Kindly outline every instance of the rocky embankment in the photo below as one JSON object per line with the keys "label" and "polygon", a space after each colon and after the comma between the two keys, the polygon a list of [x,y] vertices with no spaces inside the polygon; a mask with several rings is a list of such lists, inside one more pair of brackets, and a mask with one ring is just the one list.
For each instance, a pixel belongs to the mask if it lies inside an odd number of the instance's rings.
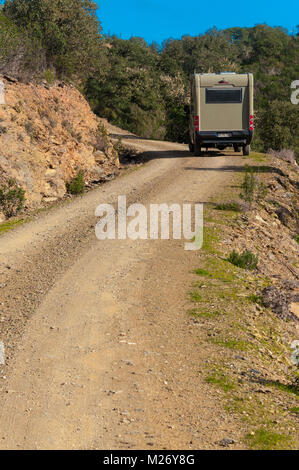
{"label": "rocky embankment", "polygon": [[63,197],[66,192],[66,183],[80,171],[84,171],[85,182],[102,180],[106,175],[114,172],[119,165],[118,156],[107,133],[104,122],[99,119],[91,110],[88,103],[82,95],[75,87],[62,83],[56,83],[51,86],[46,83],[39,85],[21,83],[9,77],[0,76],[0,80],[4,85],[4,104],[0,104],[0,186],[7,183],[11,179],[16,180],[17,184],[25,190],[26,200],[25,207],[30,209]]}
{"label": "rocky embankment", "polygon": [[230,225],[222,248],[227,255],[232,248],[238,252],[248,250],[258,254],[260,260],[256,271],[271,281],[271,287],[267,287],[263,293],[265,305],[269,306],[282,320],[299,320],[299,310],[298,306],[299,294],[298,249],[299,236],[298,199],[299,173],[297,163],[290,163],[272,155],[266,155],[259,161],[247,160],[257,176],[256,182],[262,182],[265,189],[265,194],[259,201],[255,201],[251,209],[246,211]]}

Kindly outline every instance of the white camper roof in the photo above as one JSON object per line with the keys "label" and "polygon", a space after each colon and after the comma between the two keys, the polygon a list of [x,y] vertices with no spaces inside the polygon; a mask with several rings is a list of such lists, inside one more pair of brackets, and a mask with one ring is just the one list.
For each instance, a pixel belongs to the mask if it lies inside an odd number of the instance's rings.
{"label": "white camper roof", "polygon": [[243,74],[237,74],[229,72],[224,72],[219,74],[211,73],[213,74],[194,74],[200,79],[200,85],[204,87],[207,86],[215,86],[225,84],[244,87],[249,85],[249,73]]}

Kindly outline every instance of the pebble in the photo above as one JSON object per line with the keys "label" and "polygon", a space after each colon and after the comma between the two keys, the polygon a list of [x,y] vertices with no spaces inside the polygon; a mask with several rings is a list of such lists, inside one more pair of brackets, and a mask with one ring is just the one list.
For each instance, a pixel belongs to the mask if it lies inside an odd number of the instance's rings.
{"label": "pebble", "polygon": [[236,441],[230,438],[225,438],[223,439],[219,442],[220,446],[224,447],[228,447],[230,445],[234,444],[235,442]]}

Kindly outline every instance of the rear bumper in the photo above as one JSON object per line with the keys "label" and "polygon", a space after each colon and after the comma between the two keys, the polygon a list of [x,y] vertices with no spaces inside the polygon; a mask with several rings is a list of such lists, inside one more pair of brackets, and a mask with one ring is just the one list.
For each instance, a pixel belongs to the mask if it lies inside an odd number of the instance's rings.
{"label": "rear bumper", "polygon": [[[215,147],[219,146],[248,145],[251,143],[253,136],[253,131],[245,130],[240,131],[196,131],[196,138],[200,146],[206,146]],[[221,136],[221,134],[230,134],[226,137]]]}

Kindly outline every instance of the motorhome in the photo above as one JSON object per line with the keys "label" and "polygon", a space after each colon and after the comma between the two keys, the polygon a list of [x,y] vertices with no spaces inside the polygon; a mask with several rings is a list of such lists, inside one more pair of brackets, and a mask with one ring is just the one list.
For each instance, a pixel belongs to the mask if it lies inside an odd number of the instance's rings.
{"label": "motorhome", "polygon": [[196,155],[200,155],[203,149],[215,148],[222,150],[228,147],[233,147],[236,152],[243,151],[244,155],[250,155],[250,145],[253,137],[254,127],[253,93],[253,74],[249,73],[243,74],[239,74],[228,72],[224,72],[219,74],[212,73],[204,74],[195,74],[191,76],[190,126],[189,125],[190,137],[190,151]]}

